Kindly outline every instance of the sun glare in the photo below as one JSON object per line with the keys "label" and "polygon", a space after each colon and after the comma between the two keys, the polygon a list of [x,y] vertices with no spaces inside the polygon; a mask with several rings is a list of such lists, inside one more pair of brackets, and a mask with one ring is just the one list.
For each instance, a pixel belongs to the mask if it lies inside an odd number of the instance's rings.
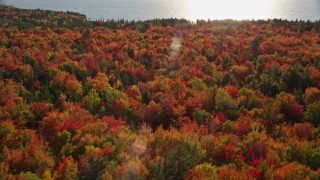
{"label": "sun glare", "polygon": [[264,0],[240,0],[242,1],[236,0],[188,0],[188,8],[187,19],[194,20],[199,19],[203,19],[203,17],[207,17],[213,19],[238,19],[236,20],[245,19],[249,19],[252,17],[257,17],[257,19],[261,18],[267,18],[271,15],[268,7],[271,5],[272,1]]}

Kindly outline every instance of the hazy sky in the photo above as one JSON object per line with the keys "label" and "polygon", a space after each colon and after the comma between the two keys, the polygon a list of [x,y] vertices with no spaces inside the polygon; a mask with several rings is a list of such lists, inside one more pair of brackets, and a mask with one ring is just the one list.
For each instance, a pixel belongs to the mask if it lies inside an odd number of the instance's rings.
{"label": "hazy sky", "polygon": [[235,19],[264,19],[271,18],[294,19],[312,19],[310,20],[320,19],[320,0],[0,0],[0,4],[10,4],[19,7],[36,9],[34,8],[49,9],[67,11],[74,11],[86,14],[89,19],[118,19],[122,18],[132,20],[141,20],[157,18],[167,18],[171,17],[184,18],[192,20],[201,19],[226,19],[230,18]]}

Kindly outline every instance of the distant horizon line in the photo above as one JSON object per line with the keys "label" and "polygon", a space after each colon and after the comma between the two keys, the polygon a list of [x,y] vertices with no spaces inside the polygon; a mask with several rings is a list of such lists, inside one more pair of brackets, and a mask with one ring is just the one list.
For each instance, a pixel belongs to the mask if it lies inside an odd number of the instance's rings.
{"label": "distant horizon line", "polygon": [[163,17],[165,18],[159,17],[147,19],[134,19],[116,18],[118,19],[112,18],[108,19],[104,18],[91,18],[87,16],[87,15],[80,12],[73,11],[67,10],[68,11],[58,10],[49,9],[35,8],[21,8],[13,5],[1,4],[0,5],[0,6],[4,6],[11,7],[23,10],[39,10],[46,11],[59,12],[69,14],[76,14],[80,16],[84,16],[88,22],[104,22],[113,21],[120,22],[118,21],[133,22],[144,22],[158,20],[171,20],[169,19],[182,20],[187,21],[191,23],[196,23],[199,21],[209,22],[220,21],[225,21],[242,22],[263,21],[267,21],[278,20],[292,22],[309,22],[316,23],[320,21],[320,18],[315,20],[307,19],[308,20],[304,19],[294,18],[296,19],[280,18],[277,17],[273,18],[260,18],[254,19],[256,18],[248,19],[236,19],[232,18],[216,19],[211,18],[205,19],[198,19],[194,20],[186,18],[170,17]]}

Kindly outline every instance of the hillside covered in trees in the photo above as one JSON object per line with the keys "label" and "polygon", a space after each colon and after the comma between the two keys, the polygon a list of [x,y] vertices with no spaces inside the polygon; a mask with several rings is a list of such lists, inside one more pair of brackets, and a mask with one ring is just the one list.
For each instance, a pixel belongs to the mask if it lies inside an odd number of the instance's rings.
{"label": "hillside covered in trees", "polygon": [[160,19],[141,22],[115,21],[89,21],[82,14],[37,10],[24,10],[0,5],[0,179],[181,179],[275,179],[279,180],[298,179],[320,179],[320,22],[290,21],[276,19],[263,21],[235,21],[231,20],[190,22],[182,19]]}

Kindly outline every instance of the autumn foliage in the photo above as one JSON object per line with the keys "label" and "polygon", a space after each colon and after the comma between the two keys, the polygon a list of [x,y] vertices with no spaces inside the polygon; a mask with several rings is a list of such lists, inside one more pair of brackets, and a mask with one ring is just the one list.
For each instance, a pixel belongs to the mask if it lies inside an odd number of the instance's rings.
{"label": "autumn foliage", "polygon": [[142,22],[114,21],[99,22],[88,21],[80,14],[35,10],[23,10],[0,5],[0,177],[6,179],[257,179],[320,179],[320,31],[319,22],[289,21],[276,19],[265,21],[199,21],[195,23],[177,19],[153,20]]}

